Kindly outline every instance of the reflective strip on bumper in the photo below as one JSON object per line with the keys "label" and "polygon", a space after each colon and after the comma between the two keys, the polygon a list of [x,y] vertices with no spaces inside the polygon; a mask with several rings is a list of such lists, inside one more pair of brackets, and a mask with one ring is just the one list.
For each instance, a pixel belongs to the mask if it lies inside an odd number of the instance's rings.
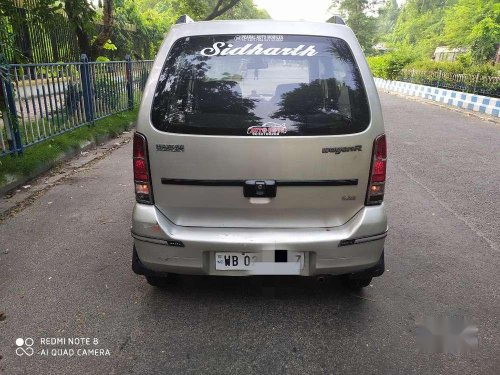
{"label": "reflective strip on bumper", "polygon": [[341,240],[339,243],[339,247],[343,246],[347,246],[357,244],[374,241],[382,239],[386,237],[387,235],[387,230],[386,232],[379,234],[371,236],[360,237],[358,238]]}

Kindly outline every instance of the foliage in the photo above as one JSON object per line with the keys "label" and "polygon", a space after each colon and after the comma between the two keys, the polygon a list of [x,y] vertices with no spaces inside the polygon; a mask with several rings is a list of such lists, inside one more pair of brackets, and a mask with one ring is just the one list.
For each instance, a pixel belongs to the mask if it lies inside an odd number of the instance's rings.
{"label": "foliage", "polygon": [[[402,7],[392,30],[388,21],[390,12],[394,16],[394,4],[388,4],[380,11],[378,20],[379,38],[388,44],[390,52],[380,56],[369,58],[370,65],[375,75],[383,78],[396,79],[401,69],[414,69],[420,72],[437,73],[448,75],[457,74],[467,74],[473,76],[479,74],[484,77],[497,76],[499,72],[489,63],[493,60],[500,41],[500,2],[496,0],[408,0]],[[431,58],[437,46],[447,46],[451,48],[462,48],[469,51],[459,55],[456,62],[433,62]]]}
{"label": "foliage", "polygon": [[458,0],[456,4],[446,10],[444,18],[444,25],[443,34],[441,42],[444,44],[457,47],[467,47],[471,50],[473,60],[477,62],[486,61],[492,59],[496,51],[496,46],[500,39],[500,2],[497,0]]}
{"label": "foliage", "polygon": [[375,43],[377,26],[375,18],[371,17],[366,14],[370,6],[370,0],[334,0],[332,4],[332,8],[337,8],[347,20],[347,25],[353,30],[357,37],[360,44],[365,52],[369,52]]}
{"label": "foliage", "polygon": [[420,56],[430,58],[436,47],[440,44],[440,40],[444,26],[444,18],[445,9],[457,0],[408,0],[402,8],[392,33],[388,41],[396,48],[400,45],[411,45]]}
{"label": "foliage", "polygon": [[380,39],[385,40],[388,34],[390,34],[394,28],[400,12],[400,9],[396,0],[387,0],[385,6],[379,10],[378,14],[377,23],[377,32]]}
{"label": "foliage", "polygon": [[[123,58],[124,52],[129,54],[138,59],[149,59],[154,57],[165,35],[180,15],[185,14],[196,20],[203,20],[207,18],[219,2],[216,0],[115,0],[116,4],[115,11],[115,20],[116,26],[113,30],[111,39],[118,48],[116,52],[106,53],[112,58]],[[229,9],[218,18],[225,19],[237,19],[270,18],[267,13],[256,8],[251,0],[240,0],[235,6]],[[135,26],[135,31],[131,32],[126,29],[131,25]]]}
{"label": "foliage", "polygon": [[410,46],[404,46],[400,48],[382,55],[368,57],[368,62],[374,76],[386,79],[395,79],[399,75],[400,71],[406,67],[409,64],[417,59],[417,55]]}
{"label": "foliage", "polygon": [[[267,13],[256,8],[252,0],[104,0],[100,1],[82,0],[36,0],[30,7],[30,11],[34,18],[42,21],[45,28],[54,27],[56,18],[59,22],[63,14],[71,27],[77,40],[80,52],[88,55],[91,60],[95,60],[99,55],[114,59],[122,59],[127,53],[137,59],[151,59],[156,54],[165,35],[180,15],[187,14],[196,20],[203,20],[207,18],[245,19],[258,18],[270,18]],[[19,12],[13,1],[7,1],[4,8],[3,1],[0,10],[0,27],[9,30],[10,35],[21,32],[21,24],[27,21],[19,16]],[[19,50],[18,56],[23,56]],[[23,60],[16,57],[16,61]]]}
{"label": "foliage", "polygon": [[[389,36],[385,36],[384,40],[389,42],[393,48],[398,48],[402,45],[411,45],[419,55],[421,59],[427,59],[431,57],[436,47],[441,46],[458,47],[470,49],[472,61],[476,63],[482,63],[493,59],[500,39],[500,2],[496,0],[408,0],[402,7],[392,32]],[[384,28],[383,21],[384,11],[379,18],[379,30]]]}
{"label": "foliage", "polygon": [[[490,18],[486,18],[482,20],[473,28],[469,37],[473,60],[479,62],[491,60],[495,57],[496,49],[500,40],[500,10],[496,21]],[[496,5],[500,5],[500,3]]]}
{"label": "foliage", "polygon": [[452,62],[444,61],[420,60],[407,65],[404,69],[414,69],[429,72],[440,72],[454,74],[469,74],[474,75],[479,74],[485,76],[496,76],[498,73],[497,69],[493,66],[489,64],[468,64],[467,58],[460,61],[456,61]]}

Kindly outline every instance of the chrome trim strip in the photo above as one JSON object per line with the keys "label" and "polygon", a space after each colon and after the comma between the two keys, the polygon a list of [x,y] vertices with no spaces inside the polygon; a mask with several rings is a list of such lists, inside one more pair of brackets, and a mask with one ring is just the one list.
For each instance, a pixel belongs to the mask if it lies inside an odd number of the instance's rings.
{"label": "chrome trim strip", "polygon": [[169,240],[154,238],[141,236],[136,234],[131,230],[131,234],[133,238],[141,241],[146,242],[164,245],[169,246],[168,241]]}

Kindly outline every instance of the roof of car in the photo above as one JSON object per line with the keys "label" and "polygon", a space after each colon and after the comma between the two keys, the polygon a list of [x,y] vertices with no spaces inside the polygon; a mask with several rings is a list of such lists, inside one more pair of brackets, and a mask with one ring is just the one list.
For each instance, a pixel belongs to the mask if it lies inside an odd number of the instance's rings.
{"label": "roof of car", "polygon": [[214,20],[210,21],[199,21],[174,24],[171,30],[184,34],[182,36],[195,35],[232,34],[284,34],[307,35],[333,35],[341,37],[346,33],[351,34],[351,29],[345,25],[325,22],[299,21],[265,20]]}

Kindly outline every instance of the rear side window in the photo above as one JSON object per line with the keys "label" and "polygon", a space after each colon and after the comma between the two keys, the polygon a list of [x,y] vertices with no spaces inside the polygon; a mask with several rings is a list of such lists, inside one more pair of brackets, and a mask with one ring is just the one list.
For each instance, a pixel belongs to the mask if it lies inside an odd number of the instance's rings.
{"label": "rear side window", "polygon": [[247,136],[263,136],[332,135],[356,133],[366,129],[370,121],[369,105],[359,70],[349,47],[345,41],[337,38],[293,35],[217,35],[185,37],[176,41],[170,51],[159,78],[152,105],[151,120],[154,127],[165,132],[189,134]]}

